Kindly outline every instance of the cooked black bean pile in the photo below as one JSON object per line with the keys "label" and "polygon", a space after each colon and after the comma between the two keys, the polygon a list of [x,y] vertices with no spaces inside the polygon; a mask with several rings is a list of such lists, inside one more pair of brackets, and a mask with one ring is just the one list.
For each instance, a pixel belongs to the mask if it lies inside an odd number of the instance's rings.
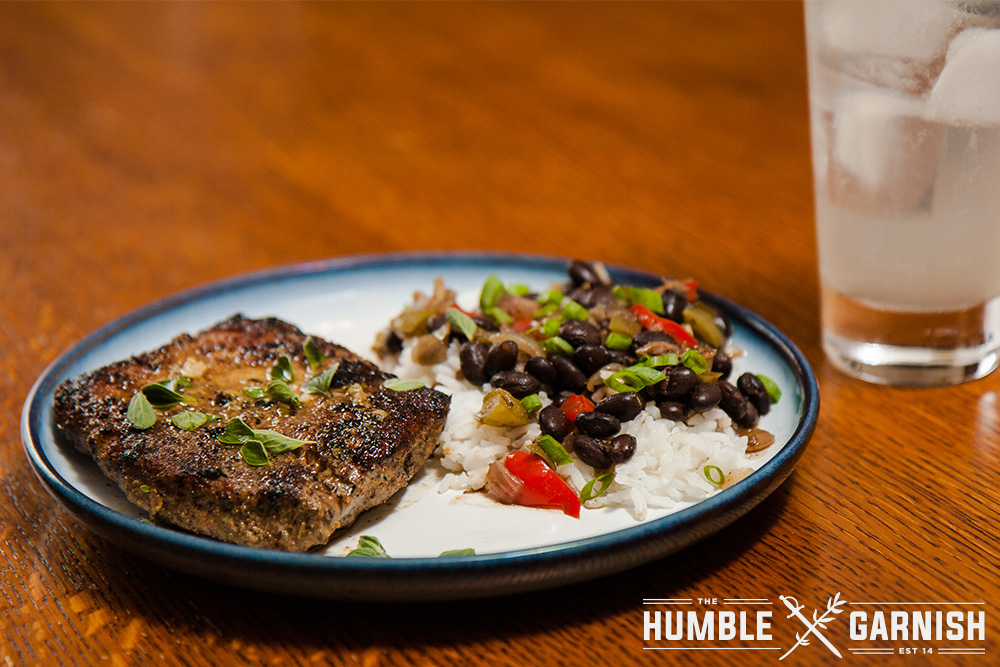
{"label": "cooked black bean pile", "polygon": [[[678,421],[719,406],[739,428],[750,429],[770,410],[771,400],[763,381],[753,373],[744,373],[734,383],[729,381],[734,364],[723,348],[734,329],[725,316],[692,297],[681,282],[667,281],[655,290],[662,305],[660,318],[683,325],[697,337],[697,344],[684,343],[667,332],[646,327],[633,311],[624,286],[617,286],[601,264],[574,260],[567,268],[569,283],[560,291],[585,309],[586,319],[565,318],[554,335],[568,346],[543,348],[524,329],[477,312],[471,319],[477,327],[471,340],[441,312],[430,313],[424,325],[404,333],[392,329],[383,340],[380,352],[397,352],[404,337],[429,335],[449,326],[445,340],[458,340],[461,375],[473,385],[488,385],[521,399],[545,390],[554,403],[541,409],[536,416],[542,432],[561,442],[581,460],[599,470],[629,460],[636,450],[635,437],[621,433],[622,424],[635,419],[649,402],[654,402],[663,418]],[[654,366],[665,378],[637,391],[612,391],[603,380],[613,372],[650,359],[674,358],[675,362]],[[531,312],[529,327],[541,327],[547,315],[540,315],[540,294],[528,294],[497,305],[516,320]],[[584,396],[594,403],[593,409],[581,412],[572,422],[559,407],[572,395]],[[689,348],[697,350],[706,366],[698,371],[675,358]],[[716,339],[710,343],[697,327],[697,310]],[[609,334],[619,331],[618,345],[609,348]],[[631,333],[622,346],[622,326]]]}

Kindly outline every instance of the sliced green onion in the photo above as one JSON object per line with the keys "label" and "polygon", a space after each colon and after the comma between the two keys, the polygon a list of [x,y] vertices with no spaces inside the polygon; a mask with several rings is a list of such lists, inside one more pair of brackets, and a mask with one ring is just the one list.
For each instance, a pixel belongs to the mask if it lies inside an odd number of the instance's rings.
{"label": "sliced green onion", "polygon": [[585,307],[575,301],[569,300],[566,305],[562,307],[562,314],[564,317],[569,319],[585,321],[589,319],[589,313]]}
{"label": "sliced green onion", "polygon": [[678,356],[673,353],[667,353],[669,354],[651,356],[643,358],[639,365],[656,368],[656,367],[673,366],[678,364]]}
{"label": "sliced green onion", "polygon": [[612,294],[617,298],[623,301],[630,301],[629,297],[628,290],[623,286],[617,283],[612,289]]}
{"label": "sliced green onion", "polygon": [[143,493],[148,493],[151,491],[151,487],[145,484],[144,484],[140,486],[140,491]]}
{"label": "sliced green onion", "polygon": [[151,427],[155,424],[157,418],[155,413],[151,404],[142,391],[135,393],[129,403],[126,416],[129,423],[135,428],[139,430],[145,430]]}
{"label": "sliced green onion", "polygon": [[681,363],[699,375],[707,371],[709,366],[707,361],[702,354],[693,348],[689,348],[682,353],[679,358]]}
{"label": "sliced green onion", "polygon": [[703,470],[704,474],[710,483],[720,486],[725,483],[725,474],[720,467],[713,465],[706,465]]}
{"label": "sliced green onion", "polygon": [[294,406],[300,405],[300,401],[293,391],[285,381],[274,379],[264,389],[264,396],[273,401],[283,403]]}
{"label": "sliced green onion", "polygon": [[552,462],[558,465],[565,465],[573,462],[572,458],[565,449],[560,442],[550,435],[542,435],[536,441]]}
{"label": "sliced green onion", "polygon": [[782,394],[780,387],[771,379],[766,376],[760,374],[756,374],[763,384],[768,394],[771,403],[773,404],[778,402]]}
{"label": "sliced green onion", "polygon": [[542,324],[541,328],[542,332],[546,338],[556,336],[563,322],[562,318],[556,317],[545,320]]}
{"label": "sliced green onion", "polygon": [[456,308],[449,308],[446,312],[447,320],[463,334],[467,340],[472,340],[476,330],[477,326],[473,319]]}
{"label": "sliced green onion", "polygon": [[383,386],[387,389],[399,392],[404,392],[414,390],[425,386],[425,382],[419,379],[413,380],[406,380],[399,378],[391,378],[384,381]]}
{"label": "sliced green onion", "polygon": [[310,335],[306,339],[304,343],[304,353],[308,364],[311,369],[314,369],[321,365],[324,360],[324,355],[319,349],[314,338]]}
{"label": "sliced green onion", "polygon": [[558,304],[547,303],[541,306],[533,315],[533,319],[540,320],[553,313],[557,311],[559,308]]}
{"label": "sliced green onion", "polygon": [[246,464],[256,467],[270,465],[270,460],[267,451],[259,440],[249,439],[242,444],[240,450],[240,454]]}
{"label": "sliced green onion", "polygon": [[574,350],[572,346],[567,341],[557,335],[540,342],[541,346],[550,354],[560,354],[569,356],[573,354]]}
{"label": "sliced green onion", "polygon": [[[580,493],[580,498],[581,502],[586,502],[597,498],[605,494],[614,481],[615,476],[614,472],[607,472],[589,481],[583,488]],[[593,488],[598,485],[596,492]]]}
{"label": "sliced green onion", "polygon": [[358,548],[348,553],[347,557],[362,557],[389,558],[388,554],[377,538],[365,535],[360,537]]}
{"label": "sliced green onion", "polygon": [[485,281],[480,297],[480,307],[485,312],[495,307],[503,295],[505,291],[504,285],[497,276],[490,274]]}
{"label": "sliced green onion", "polygon": [[663,315],[664,311],[662,295],[657,291],[649,289],[634,287],[629,287],[628,292],[632,303],[644,306],[659,315]]}
{"label": "sliced green onion", "polygon": [[278,359],[274,367],[271,368],[270,373],[271,379],[282,380],[286,382],[290,382],[294,380],[294,373],[292,369],[291,362],[288,356],[282,354]]}
{"label": "sliced green onion", "polygon": [[514,320],[508,312],[496,307],[491,307],[483,310],[484,314],[500,324],[504,324],[512,322]]}
{"label": "sliced green onion", "polygon": [[543,304],[550,304],[558,307],[561,303],[564,297],[563,293],[557,290],[548,290],[540,296],[539,302]]}
{"label": "sliced green onion", "polygon": [[627,350],[630,346],[633,338],[613,331],[608,334],[605,344],[609,349],[622,350]]}
{"label": "sliced green onion", "polygon": [[522,404],[529,415],[535,413],[542,407],[542,403],[537,394],[531,394],[521,399]]}
{"label": "sliced green onion", "polygon": [[607,386],[617,392],[637,392],[648,386],[652,386],[665,379],[664,373],[648,366],[640,365],[634,365],[615,372],[604,381]]}

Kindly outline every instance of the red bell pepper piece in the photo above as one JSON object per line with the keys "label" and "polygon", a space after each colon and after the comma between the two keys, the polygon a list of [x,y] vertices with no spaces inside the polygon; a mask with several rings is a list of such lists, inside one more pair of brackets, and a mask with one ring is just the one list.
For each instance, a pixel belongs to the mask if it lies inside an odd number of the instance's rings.
{"label": "red bell pepper piece", "polygon": [[559,509],[571,517],[579,518],[581,506],[580,499],[573,489],[540,457],[525,451],[516,451],[508,454],[504,460],[504,465],[509,472],[523,484],[520,495],[516,500],[517,504],[532,507]]}
{"label": "red bell pepper piece", "polygon": [[572,423],[579,414],[586,412],[592,412],[595,407],[592,401],[583,395],[571,394],[563,403],[559,408]]}
{"label": "red bell pepper piece", "polygon": [[637,304],[631,307],[630,311],[634,314],[641,325],[648,330],[661,331],[666,333],[675,339],[678,343],[691,347],[697,347],[698,341],[685,329],[677,323],[671,320],[658,316],[645,306]]}
{"label": "red bell pepper piece", "polygon": [[535,326],[533,320],[529,319],[524,319],[520,320],[517,320],[512,323],[512,326],[517,330],[523,333],[527,332]]}

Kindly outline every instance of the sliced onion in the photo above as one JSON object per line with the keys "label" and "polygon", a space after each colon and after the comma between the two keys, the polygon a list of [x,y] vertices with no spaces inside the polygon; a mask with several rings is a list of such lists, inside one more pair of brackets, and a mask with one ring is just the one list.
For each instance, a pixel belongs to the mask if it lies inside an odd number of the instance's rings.
{"label": "sliced onion", "polygon": [[513,341],[518,344],[519,355],[527,355],[528,357],[545,356],[544,348],[534,338],[512,328],[504,327],[501,331],[490,335],[489,340],[493,343],[500,343],[509,340]]}
{"label": "sliced onion", "polygon": [[517,504],[522,494],[524,484],[508,470],[502,459],[492,463],[487,470],[484,487],[487,493],[499,501],[508,504]]}
{"label": "sliced onion", "polygon": [[625,367],[619,363],[610,363],[607,364],[591,375],[587,382],[587,387],[588,391],[593,392],[600,386],[604,386],[604,380]]}

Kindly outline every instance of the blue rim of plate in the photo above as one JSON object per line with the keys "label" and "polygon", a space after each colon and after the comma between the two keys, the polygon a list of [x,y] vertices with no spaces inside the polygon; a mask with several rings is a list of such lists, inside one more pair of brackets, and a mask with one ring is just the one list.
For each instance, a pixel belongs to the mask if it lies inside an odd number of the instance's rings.
{"label": "blue rim of plate", "polygon": [[[492,262],[528,269],[563,269],[570,259],[543,255],[484,252],[406,252],[350,256],[282,266],[225,279],[178,293],[138,309],[98,329],[58,356],[36,381],[26,398],[21,419],[22,442],[34,472],[49,493],[69,512],[98,535],[135,554],[172,569],[235,586],[287,594],[334,599],[378,601],[421,601],[474,598],[517,593],[580,582],[632,568],[681,550],[738,520],[778,487],[792,472],[816,427],[820,395],[815,377],[804,355],[781,331],[749,310],[722,297],[702,291],[701,297],[759,336],[776,351],[798,381],[802,415],[786,445],[754,473],[725,490],[675,514],[601,535],[547,546],[489,554],[431,558],[365,559],[272,551],[224,543],[171,528],[147,524],[121,514],[88,497],[63,478],[43,452],[42,434],[53,417],[42,409],[42,398],[51,394],[74,362],[113,336],[155,316],[208,297],[290,278],[336,273],[377,266],[398,268]],[[610,264],[608,268],[619,282],[652,286],[660,283],[657,275]]]}

